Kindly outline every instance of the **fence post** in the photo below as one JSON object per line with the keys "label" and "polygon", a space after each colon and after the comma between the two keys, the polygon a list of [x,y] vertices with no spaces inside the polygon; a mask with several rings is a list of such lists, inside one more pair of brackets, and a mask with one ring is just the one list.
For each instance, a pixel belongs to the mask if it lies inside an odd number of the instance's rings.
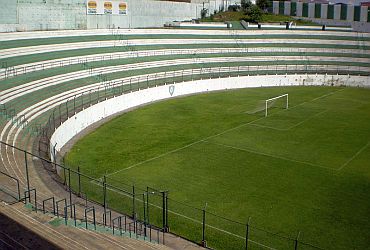
{"label": "fence post", "polygon": [[251,217],[249,217],[246,227],[246,250],[248,249],[248,245],[249,233],[249,228]]}
{"label": "fence post", "polygon": [[132,216],[135,220],[135,214],[136,216],[135,209],[135,187],[133,183],[132,190],[132,198],[133,212],[132,210],[133,216]]}
{"label": "fence post", "polygon": [[166,210],[166,197],[167,191],[161,191],[162,197],[162,215],[163,227],[163,231],[164,229],[167,233],[168,227],[167,229],[167,224],[166,217],[167,219],[166,213],[167,215]]}
{"label": "fence post", "polygon": [[78,194],[80,198],[81,196],[81,177],[80,172],[80,168],[78,165],[77,169],[78,173]]}
{"label": "fence post", "polygon": [[[72,197],[71,183],[71,179],[70,168],[68,168],[68,177],[69,191],[69,195],[70,205],[72,205]],[[71,217],[72,219],[72,206],[70,207]]]}
{"label": "fence post", "polygon": [[298,248],[298,242],[300,234],[300,231],[299,231],[295,240],[295,250],[299,249]]}
{"label": "fence post", "polygon": [[104,217],[103,215],[104,222],[104,226],[106,226],[106,177],[104,174],[103,181],[103,201]]}
{"label": "fence post", "polygon": [[[27,188],[28,192],[30,190],[29,175],[28,168],[27,153],[28,152],[24,151],[25,163],[26,174],[27,182]],[[29,198],[29,202],[31,202],[30,197]]]}
{"label": "fence post", "polygon": [[147,185],[147,189],[146,193],[147,195],[146,199],[147,213],[146,215],[147,219],[147,224],[150,224],[149,208],[149,188]]}
{"label": "fence post", "polygon": [[205,235],[205,231],[206,215],[206,211],[204,208],[202,211],[203,216],[202,225],[202,240],[201,245],[204,247],[206,247],[207,243],[206,245]]}
{"label": "fence post", "polygon": [[146,210],[145,197],[145,193],[143,193],[143,208],[144,224],[144,236],[145,238],[147,234],[146,233]]}
{"label": "fence post", "polygon": [[76,113],[76,95],[74,95],[73,103],[74,111],[74,116]]}
{"label": "fence post", "polygon": [[166,232],[169,232],[168,217],[168,190],[166,193]]}

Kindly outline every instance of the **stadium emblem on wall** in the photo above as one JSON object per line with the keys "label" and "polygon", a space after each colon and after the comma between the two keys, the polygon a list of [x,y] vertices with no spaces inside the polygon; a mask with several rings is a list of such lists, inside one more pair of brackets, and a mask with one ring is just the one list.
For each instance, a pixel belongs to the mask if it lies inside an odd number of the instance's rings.
{"label": "stadium emblem on wall", "polygon": [[170,85],[172,86],[169,86],[169,92],[171,96],[173,95],[175,90],[175,86],[174,85]]}
{"label": "stadium emblem on wall", "polygon": [[128,14],[127,13],[127,3],[122,3],[124,2],[120,3],[119,4],[119,14],[124,15]]}
{"label": "stadium emblem on wall", "polygon": [[88,4],[88,14],[96,14],[97,12],[97,5],[96,1],[89,1]]}
{"label": "stadium emblem on wall", "polygon": [[112,14],[112,3],[110,2],[104,2],[104,14]]}

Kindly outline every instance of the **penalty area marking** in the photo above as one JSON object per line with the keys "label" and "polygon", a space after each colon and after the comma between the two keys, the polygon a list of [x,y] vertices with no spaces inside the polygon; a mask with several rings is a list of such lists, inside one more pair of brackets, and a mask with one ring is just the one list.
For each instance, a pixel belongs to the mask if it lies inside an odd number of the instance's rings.
{"label": "penalty area marking", "polygon": [[370,145],[370,142],[366,142],[368,143],[360,149],[349,159],[343,164],[342,165],[341,167],[337,169],[339,171],[343,169],[345,167],[360,154]]}
{"label": "penalty area marking", "polygon": [[299,126],[300,125],[306,122],[315,117],[325,113],[329,111],[330,110],[325,110],[311,116],[311,117],[305,119],[300,122],[297,123],[287,128],[277,128],[269,126],[261,125],[253,123],[249,124],[252,126],[260,127],[262,128],[266,128],[279,131],[287,131]]}
{"label": "penalty area marking", "polygon": [[256,154],[265,156],[282,160],[293,162],[320,168],[333,171],[337,171],[337,169],[323,166],[312,163],[309,162],[296,160],[280,156],[274,155],[256,151],[255,150],[237,147],[225,144],[207,141],[204,141],[207,143],[216,145],[241,151],[243,151]]}
{"label": "penalty area marking", "polygon": [[[212,138],[216,137],[238,129],[248,125],[253,124],[253,123],[266,118],[267,117],[261,117],[259,118],[251,121],[237,126],[226,130],[217,134],[213,135],[191,143],[184,146],[161,154],[130,166],[111,173],[106,175],[106,177],[125,171],[144,164],[149,162],[160,158],[171,154],[182,150],[205,141]],[[324,98],[340,91],[343,91],[345,88],[337,90],[331,92],[315,98],[311,100],[303,102],[289,108],[291,109],[319,99]],[[282,109],[282,111],[274,113],[273,115],[282,112],[286,111]]]}

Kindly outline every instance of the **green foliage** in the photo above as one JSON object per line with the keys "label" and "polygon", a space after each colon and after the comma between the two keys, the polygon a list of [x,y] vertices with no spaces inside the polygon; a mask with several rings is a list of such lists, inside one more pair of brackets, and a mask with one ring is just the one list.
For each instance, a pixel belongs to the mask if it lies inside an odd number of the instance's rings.
{"label": "green foliage", "polygon": [[[357,88],[315,87],[278,87],[246,89],[198,95],[155,103],[125,114],[100,127],[77,143],[67,157],[68,161],[81,163],[81,169],[97,178],[118,171],[109,177],[129,184],[134,182],[139,187],[149,186],[164,190],[170,190],[170,199],[186,202],[186,207],[169,200],[169,209],[187,216],[182,218],[174,213],[169,214],[171,231],[183,234],[198,242],[201,238],[201,226],[193,220],[201,221],[199,210],[191,209],[188,205],[202,208],[207,201],[207,211],[245,223],[248,217],[252,216],[250,240],[278,249],[291,249],[293,242],[264,233],[256,227],[294,237],[297,231],[302,231],[302,240],[325,249],[366,249],[369,244],[368,233],[370,229],[368,219],[370,187],[368,183],[370,156],[368,120],[370,112],[370,90]],[[238,227],[217,217],[207,216],[207,224],[215,227],[206,227],[207,244],[217,249],[243,249],[243,241],[213,228],[220,228],[241,236],[245,235],[245,226]],[[262,100],[289,92],[290,108],[286,111],[280,104],[271,109],[271,115],[265,118],[262,113],[250,114]],[[88,196],[100,198],[101,188],[90,183],[84,191],[88,191]],[[117,199],[115,206],[129,206],[128,202]],[[114,202],[114,197],[110,197],[110,204]]]}
{"label": "green foliage", "polygon": [[243,12],[244,10],[244,12],[248,10],[252,5],[251,1],[249,0],[241,0],[241,8]]}
{"label": "green foliage", "polygon": [[266,12],[268,7],[270,7],[271,3],[271,1],[267,0],[257,0],[256,3],[257,6],[262,10]]}
{"label": "green foliage", "polygon": [[201,19],[204,19],[206,17],[208,10],[204,8],[201,10]]}
{"label": "green foliage", "polygon": [[263,14],[260,8],[255,5],[252,5],[247,11],[246,13],[249,18],[249,20],[247,21],[254,22],[260,22],[262,18],[262,14]]}

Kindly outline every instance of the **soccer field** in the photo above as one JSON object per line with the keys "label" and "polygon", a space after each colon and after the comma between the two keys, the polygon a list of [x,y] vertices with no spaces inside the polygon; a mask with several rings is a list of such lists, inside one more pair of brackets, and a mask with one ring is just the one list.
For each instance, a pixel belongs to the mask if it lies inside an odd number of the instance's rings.
{"label": "soccer field", "polygon": [[[196,215],[176,207],[174,200],[202,209],[206,206],[207,211],[245,224],[251,216],[250,223],[262,232],[252,231],[250,237],[256,241],[252,249],[262,249],[266,247],[285,249],[295,245],[274,239],[273,235],[260,236],[264,230],[293,238],[300,232],[300,240],[325,249],[367,249],[370,243],[370,89],[338,87],[275,87],[271,88],[255,88],[209,93],[173,99],[138,108],[113,119],[76,143],[66,157],[66,162],[81,167],[83,173],[98,178],[106,175],[108,180],[117,183],[133,184],[144,189],[148,186],[161,190],[169,190],[169,210],[183,213],[197,221],[201,221],[201,213]],[[244,238],[245,225],[238,228],[228,225],[215,217],[207,217],[209,224],[228,231],[222,234],[212,227],[205,227],[212,246],[221,249],[243,248],[243,241],[236,237],[233,241],[227,232]],[[186,222],[180,221],[170,212],[169,225],[171,229],[199,242],[200,238]],[[289,93],[289,109],[284,109],[284,99],[276,102],[270,109],[267,117],[262,109],[265,99]],[[97,197],[93,183],[83,190],[91,197]],[[300,249],[314,249],[307,246]]]}

